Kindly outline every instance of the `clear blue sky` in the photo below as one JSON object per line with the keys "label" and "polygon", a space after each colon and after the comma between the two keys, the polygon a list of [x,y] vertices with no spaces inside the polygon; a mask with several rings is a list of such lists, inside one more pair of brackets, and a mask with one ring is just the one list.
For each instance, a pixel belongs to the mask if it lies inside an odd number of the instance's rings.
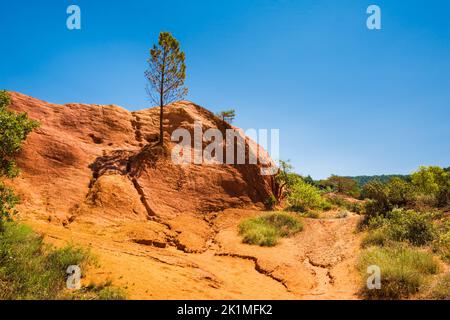
{"label": "clear blue sky", "polygon": [[[281,136],[281,157],[291,160],[298,172],[322,179],[330,174],[349,175],[394,173],[407,173],[422,165],[450,166],[450,2],[446,0],[374,1],[356,0],[277,0],[140,1],[136,0],[116,1],[73,0],[46,1],[0,0],[0,88],[17,91],[56,103],[80,102],[104,104],[114,103],[132,110],[148,107],[143,74],[149,49],[161,30],[171,31],[180,41],[187,57],[187,83],[191,92],[187,98],[213,111],[234,107],[237,112],[236,125],[245,128],[279,128]],[[82,12],[82,30],[70,32],[66,27],[66,7],[71,4],[80,5]],[[369,31],[366,27],[366,8],[371,4],[380,5],[382,12],[382,31]]]}

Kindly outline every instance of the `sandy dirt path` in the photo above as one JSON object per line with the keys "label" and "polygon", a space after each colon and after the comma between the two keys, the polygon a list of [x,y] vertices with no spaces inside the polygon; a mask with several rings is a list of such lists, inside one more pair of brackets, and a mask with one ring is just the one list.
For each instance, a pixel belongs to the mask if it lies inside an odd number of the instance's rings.
{"label": "sandy dirt path", "polygon": [[[117,285],[124,287],[132,299],[356,299],[360,280],[355,265],[361,237],[355,232],[360,216],[354,215],[341,219],[304,219],[304,230],[292,238],[282,239],[276,247],[264,248],[243,244],[237,232],[237,225],[245,218],[262,214],[262,212],[253,210],[229,209],[208,218],[214,234],[208,241],[204,251],[199,253],[187,253],[174,247],[159,248],[154,245],[134,243],[127,238],[122,226],[103,228],[81,223],[64,227],[50,224],[42,221],[27,221],[36,230],[44,235],[46,241],[58,245],[72,243],[89,247],[99,259],[100,266],[87,270],[83,283],[104,281],[110,279]],[[127,224],[126,228],[135,230],[153,228],[152,223],[140,223]]]}

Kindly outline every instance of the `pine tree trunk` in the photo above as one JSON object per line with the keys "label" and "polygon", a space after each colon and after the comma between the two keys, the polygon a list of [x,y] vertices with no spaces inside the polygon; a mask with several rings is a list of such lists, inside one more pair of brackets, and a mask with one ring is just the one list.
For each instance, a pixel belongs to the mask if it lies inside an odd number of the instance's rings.
{"label": "pine tree trunk", "polygon": [[163,125],[163,104],[161,100],[160,109],[160,137],[159,144],[162,146],[164,146]]}

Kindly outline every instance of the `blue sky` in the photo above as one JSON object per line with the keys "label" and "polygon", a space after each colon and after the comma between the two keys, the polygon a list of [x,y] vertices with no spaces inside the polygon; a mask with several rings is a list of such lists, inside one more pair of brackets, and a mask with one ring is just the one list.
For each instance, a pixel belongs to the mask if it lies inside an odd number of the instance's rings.
{"label": "blue sky", "polygon": [[[149,49],[161,30],[171,31],[180,41],[187,57],[187,82],[190,92],[187,98],[213,111],[235,107],[237,114],[235,125],[244,128],[280,128],[280,150],[282,159],[290,159],[298,172],[320,178],[333,174],[350,175],[412,172],[420,165],[450,166],[450,4],[447,0],[374,1],[354,0],[281,0],[137,1],[95,1],[91,0],[53,1],[0,1],[0,88],[17,91],[45,100],[57,103],[77,102],[120,105],[132,111],[148,107],[143,74]],[[371,4],[378,4],[382,11],[382,30],[372,32],[366,28],[366,9]],[[82,30],[69,31],[66,27],[66,8],[71,4],[80,5],[82,15]]]}

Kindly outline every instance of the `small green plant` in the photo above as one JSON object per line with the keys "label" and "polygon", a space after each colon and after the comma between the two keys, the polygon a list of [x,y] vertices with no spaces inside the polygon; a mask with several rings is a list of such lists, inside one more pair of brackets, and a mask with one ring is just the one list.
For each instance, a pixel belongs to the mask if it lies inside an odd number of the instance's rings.
{"label": "small green plant", "polygon": [[[370,299],[395,299],[406,298],[417,293],[427,281],[429,276],[439,273],[439,265],[431,254],[414,249],[406,246],[399,245],[397,246],[385,247],[381,248],[377,247],[372,247],[363,251],[358,263],[358,267],[364,280],[362,290],[363,295]],[[378,266],[381,271],[381,289],[368,289],[366,285],[368,275],[367,268],[373,265]]]}
{"label": "small green plant", "polygon": [[321,204],[320,205],[320,209],[323,211],[328,211],[332,209],[333,208],[332,204],[328,201],[327,200],[323,200]]}
{"label": "small green plant", "polygon": [[266,208],[270,210],[274,209],[278,202],[276,198],[273,194],[270,194],[270,195],[266,201],[265,202]]}
{"label": "small green plant", "polygon": [[391,242],[389,238],[386,233],[386,231],[384,228],[380,228],[370,231],[362,240],[361,245],[364,249],[365,248],[372,246],[377,246],[382,247],[390,243]]}
{"label": "small green plant", "polygon": [[346,210],[342,210],[338,212],[335,217],[339,219],[346,218],[349,216],[349,212]]}
{"label": "small green plant", "polygon": [[301,213],[301,216],[306,218],[315,219],[319,219],[320,217],[320,213],[316,211],[306,211],[308,212]]}
{"label": "small green plant", "polygon": [[92,283],[82,288],[76,292],[71,295],[67,297],[69,299],[84,300],[127,300],[127,295],[125,290],[119,287],[114,287],[111,280],[108,280],[102,283],[98,284]]}
{"label": "small green plant", "polygon": [[11,217],[16,212],[14,208],[16,204],[17,204],[19,200],[17,196],[15,195],[12,189],[6,186],[0,181],[0,228],[1,230],[1,225],[3,220]]}
{"label": "small green plant", "polygon": [[127,296],[125,292],[122,288],[118,287],[108,286],[106,287],[105,287],[99,291],[98,292],[98,299],[101,300],[125,300]]}
{"label": "small green plant", "polygon": [[245,243],[263,246],[272,246],[276,245],[279,237],[289,237],[303,229],[303,224],[299,219],[291,214],[280,212],[276,212],[274,213],[266,214],[261,216],[243,221],[239,226],[239,233],[243,238],[243,242]]}

